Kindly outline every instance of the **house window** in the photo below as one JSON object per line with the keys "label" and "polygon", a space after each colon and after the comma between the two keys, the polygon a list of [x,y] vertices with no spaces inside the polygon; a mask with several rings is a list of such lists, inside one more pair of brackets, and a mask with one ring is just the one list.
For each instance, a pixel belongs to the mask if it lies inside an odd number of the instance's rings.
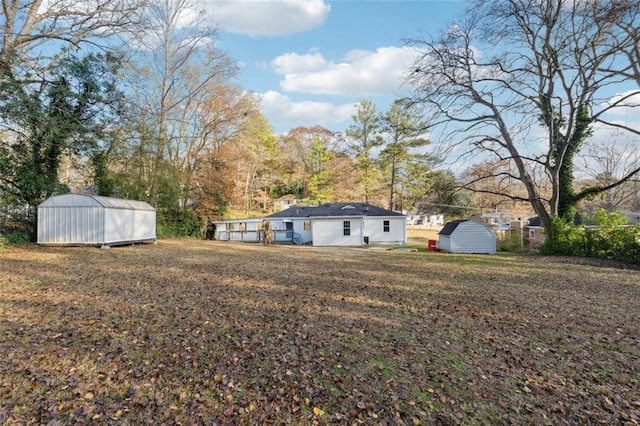
{"label": "house window", "polygon": [[535,229],[529,229],[529,238],[530,240],[534,240],[536,237]]}
{"label": "house window", "polygon": [[383,232],[390,232],[390,221],[388,220],[384,220],[383,223]]}
{"label": "house window", "polygon": [[343,221],[343,235],[345,236],[349,236],[351,235],[350,222],[351,221]]}
{"label": "house window", "polygon": [[305,221],[304,224],[304,229],[305,231],[309,231],[310,229],[310,223],[309,221]]}

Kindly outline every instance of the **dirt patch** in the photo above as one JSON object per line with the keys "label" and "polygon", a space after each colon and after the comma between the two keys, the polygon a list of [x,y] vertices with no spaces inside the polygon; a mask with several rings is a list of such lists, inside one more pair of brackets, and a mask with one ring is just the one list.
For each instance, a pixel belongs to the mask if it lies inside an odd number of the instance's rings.
{"label": "dirt patch", "polygon": [[640,420],[640,288],[637,271],[542,257],[490,256],[261,245],[172,240],[153,245],[113,248],[39,248],[13,249],[0,251],[0,423],[5,424],[459,424],[638,424]]}

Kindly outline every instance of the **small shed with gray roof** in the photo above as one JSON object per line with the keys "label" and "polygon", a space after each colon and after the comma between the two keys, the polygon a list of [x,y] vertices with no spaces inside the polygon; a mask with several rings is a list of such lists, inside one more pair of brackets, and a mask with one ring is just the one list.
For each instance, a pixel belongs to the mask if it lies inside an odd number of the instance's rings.
{"label": "small shed with gray roof", "polygon": [[456,220],[447,223],[439,233],[439,246],[441,250],[453,253],[459,253],[496,254],[496,236],[486,224],[478,221],[470,220]]}
{"label": "small shed with gray roof", "polygon": [[84,245],[108,247],[114,245],[120,245],[156,241],[156,210],[146,202],[108,197],[83,194],[64,194],[51,197],[38,206],[37,215],[37,243],[41,245],[58,245],[77,246]]}

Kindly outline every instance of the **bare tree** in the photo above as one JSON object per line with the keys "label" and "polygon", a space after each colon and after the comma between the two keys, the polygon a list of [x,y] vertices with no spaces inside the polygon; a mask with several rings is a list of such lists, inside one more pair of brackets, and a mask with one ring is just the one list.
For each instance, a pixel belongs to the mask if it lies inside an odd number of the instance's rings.
{"label": "bare tree", "polygon": [[135,92],[132,96],[140,117],[155,134],[152,151],[154,156],[152,167],[148,176],[149,198],[154,204],[159,202],[161,194],[169,189],[177,195],[171,199],[180,203],[178,207],[185,208],[192,185],[192,178],[198,162],[208,150],[215,150],[226,140],[233,137],[239,130],[246,116],[255,109],[254,100],[229,82],[238,73],[238,67],[228,55],[216,46],[217,30],[208,25],[207,17],[196,0],[160,0],[149,5],[144,14],[147,30],[138,34],[134,44],[133,65],[129,77]]}
{"label": "bare tree", "polygon": [[[633,141],[617,141],[613,139],[615,143],[608,143],[588,140],[580,157],[581,165],[589,179],[586,186],[598,186],[607,187],[618,181],[621,176],[627,176],[640,162],[640,155]],[[632,210],[640,199],[640,179],[636,177],[620,185],[614,187],[602,193],[598,199],[587,201],[590,206],[602,208],[610,212],[618,211],[623,209]]]}
{"label": "bare tree", "polygon": [[[638,67],[638,34],[640,30],[640,3],[614,0],[476,0],[468,12],[465,21],[446,30],[437,38],[424,35],[409,41],[421,54],[407,78],[416,89],[415,100],[432,112],[432,138],[456,146],[463,159],[476,158],[507,162],[508,166],[499,174],[521,181],[526,189],[526,195],[504,193],[513,199],[528,201],[547,228],[554,216],[566,217],[579,200],[621,184],[639,172],[639,166],[609,185],[585,188],[576,193],[574,189],[574,159],[595,126],[614,127],[630,135],[640,136],[640,127],[611,120],[612,114],[626,108],[637,108],[640,91]],[[538,180],[541,173],[549,184],[549,194],[542,193]]]}
{"label": "bare tree", "polygon": [[470,197],[475,206],[483,210],[497,211],[501,209],[513,209],[514,205],[512,198],[504,195],[505,194],[517,195],[521,198],[526,197],[522,190],[522,185],[507,172],[509,165],[507,161],[500,161],[496,162],[475,164],[465,170],[461,187],[471,192]]}
{"label": "bare tree", "polygon": [[37,81],[45,77],[46,71],[69,52],[81,49],[83,45],[106,47],[113,42],[111,36],[124,34],[135,28],[140,29],[140,12],[148,0],[3,0],[0,9],[0,26],[3,30],[0,40],[0,68],[5,72],[9,71],[17,78],[19,74],[28,81]]}

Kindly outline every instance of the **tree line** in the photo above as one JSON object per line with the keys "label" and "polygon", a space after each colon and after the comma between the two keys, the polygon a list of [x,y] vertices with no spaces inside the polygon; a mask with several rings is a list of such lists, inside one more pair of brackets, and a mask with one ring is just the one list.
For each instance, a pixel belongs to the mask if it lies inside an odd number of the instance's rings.
{"label": "tree line", "polygon": [[[321,127],[297,128],[277,136],[259,110],[259,100],[233,82],[240,69],[233,59],[215,46],[216,30],[206,26],[206,17],[200,14],[185,23],[185,13],[196,5],[188,0],[131,3],[118,0],[95,0],[86,18],[87,2],[64,2],[42,12],[39,1],[16,1],[2,4],[5,35],[0,53],[1,78],[0,114],[2,125],[0,192],[3,206],[36,206],[51,195],[68,192],[70,187],[81,187],[100,194],[149,201],[157,210],[161,228],[181,234],[201,232],[209,221],[228,215],[257,215],[272,211],[273,200],[286,195],[310,203],[359,200],[374,202],[394,210],[412,208],[438,179],[449,185],[447,197],[454,193],[453,175],[430,170],[436,159],[419,150],[429,144],[422,112],[414,105],[398,99],[387,112],[378,112],[375,103],[363,99],[353,117],[353,125],[340,134]],[[116,35],[132,47],[126,50],[116,44]]]}
{"label": "tree line", "polygon": [[[321,127],[299,127],[277,136],[260,111],[259,99],[234,82],[240,70],[237,63],[216,45],[217,30],[208,26],[206,15],[185,13],[199,8],[193,0],[72,0],[44,5],[41,0],[9,0],[2,3],[0,56],[0,205],[6,213],[37,205],[51,195],[69,191],[69,185],[88,187],[100,194],[144,200],[156,207],[161,228],[178,234],[201,233],[208,222],[219,217],[259,215],[273,208],[273,200],[285,196],[313,203],[332,201],[367,201],[395,210],[435,210],[461,215],[468,208],[507,209],[517,204],[530,206],[553,238],[554,220],[567,221],[579,206],[600,204],[611,209],[638,204],[638,158],[628,154],[637,150],[640,127],[634,115],[640,101],[640,3],[617,0],[475,0],[458,22],[438,34],[423,33],[405,41],[420,54],[405,75],[413,90],[384,111],[366,98],[357,104],[349,127],[338,133]],[[464,165],[457,175],[442,167],[443,162]],[[592,176],[577,178],[575,168],[581,164]],[[633,119],[620,120],[623,111]]]}

